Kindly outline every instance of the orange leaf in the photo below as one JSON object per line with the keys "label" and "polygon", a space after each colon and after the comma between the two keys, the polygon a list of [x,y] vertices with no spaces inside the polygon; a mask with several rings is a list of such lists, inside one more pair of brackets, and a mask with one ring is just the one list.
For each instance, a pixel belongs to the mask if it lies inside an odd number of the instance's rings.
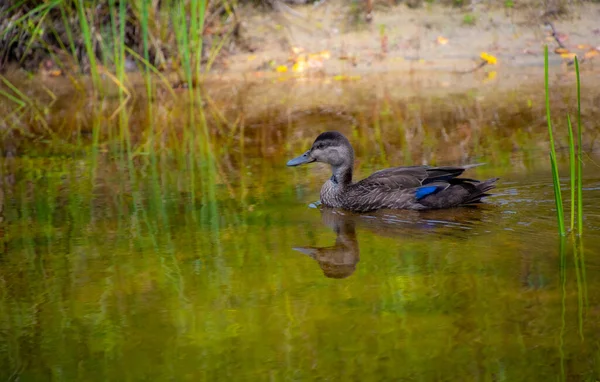
{"label": "orange leaf", "polygon": [[584,57],[587,59],[594,57],[600,54],[599,50],[593,49],[591,50],[590,50],[584,54]]}
{"label": "orange leaf", "polygon": [[442,36],[438,36],[436,40],[437,44],[441,45],[445,45],[447,44],[449,40],[446,38]]}
{"label": "orange leaf", "polygon": [[563,54],[569,54],[570,52],[569,50],[565,48],[559,48],[561,47],[554,49],[554,53],[562,55]]}

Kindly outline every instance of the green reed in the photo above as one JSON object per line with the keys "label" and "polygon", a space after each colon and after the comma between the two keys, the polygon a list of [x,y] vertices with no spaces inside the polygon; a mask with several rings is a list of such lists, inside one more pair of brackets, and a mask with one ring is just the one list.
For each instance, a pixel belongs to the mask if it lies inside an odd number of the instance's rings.
{"label": "green reed", "polygon": [[575,201],[576,189],[576,180],[577,176],[575,162],[575,148],[574,143],[573,132],[570,115],[567,114],[568,135],[569,149],[569,159],[570,179],[571,197],[570,201],[571,205],[570,212],[570,230],[573,231],[575,222],[575,207],[576,199]]}
{"label": "green reed", "polygon": [[[583,173],[582,172],[582,149],[581,104],[581,92],[579,64],[576,56],[575,59],[575,65],[577,89],[577,152],[575,148],[575,141],[570,114],[567,113],[567,119],[569,154],[570,197],[570,231],[575,233],[575,220],[577,214],[577,234],[581,236],[583,229],[583,213],[582,190]],[[548,48],[546,45],[544,53],[544,68],[545,90],[546,112],[548,132],[550,144],[550,156],[558,223],[558,227],[560,235],[566,235],[565,220],[556,153],[550,110],[549,81],[548,56]]]}
{"label": "green reed", "polygon": [[82,1],[77,1],[76,6],[79,19],[82,37],[86,51],[89,61],[90,68],[90,72],[95,88],[99,91],[100,81],[96,60],[96,57],[91,29],[90,24],[91,24],[87,17],[86,13],[86,9]]}
{"label": "green reed", "polygon": [[577,161],[577,169],[578,179],[577,198],[578,220],[578,233],[581,237],[583,233],[583,218],[582,177],[583,179],[582,161],[583,157],[582,152],[582,130],[581,107],[581,87],[579,63],[577,56],[576,55],[574,60],[576,73],[577,95],[577,144],[578,148]]}
{"label": "green reed", "polygon": [[[570,113],[567,113],[567,119],[569,154],[570,198],[570,232],[573,234],[577,232],[578,238],[573,238],[572,245],[577,292],[578,312],[578,326],[580,338],[584,341],[584,316],[588,302],[588,298],[585,259],[582,239],[583,219],[583,211],[582,186],[583,178],[582,168],[581,109],[580,76],[578,58],[575,56],[575,65],[577,89],[577,152],[575,148],[575,141]],[[550,112],[549,91],[548,48],[546,45],[544,55],[546,108],[548,131],[551,149],[550,155],[558,224],[560,236],[560,263],[562,294],[562,320],[559,349],[561,360],[560,368],[561,372],[561,380],[565,380],[564,355],[565,309],[566,258],[565,253],[565,239],[566,233],[560,183]],[[577,214],[577,231],[574,229]]]}
{"label": "green reed", "polygon": [[545,91],[546,113],[548,132],[551,147],[550,156],[553,184],[554,188],[555,202],[557,214],[559,234],[562,236],[566,235],[564,219],[564,213],[561,190],[560,189],[560,181],[556,156],[556,152],[551,119],[550,107],[549,84],[548,53],[548,48],[546,45],[544,53],[544,69]]}

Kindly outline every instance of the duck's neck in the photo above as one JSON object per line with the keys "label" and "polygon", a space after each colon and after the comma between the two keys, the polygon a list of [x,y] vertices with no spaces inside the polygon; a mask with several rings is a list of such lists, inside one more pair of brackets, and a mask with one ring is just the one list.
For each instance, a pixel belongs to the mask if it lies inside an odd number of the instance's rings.
{"label": "duck's neck", "polygon": [[332,166],[332,170],[333,174],[331,179],[333,183],[339,185],[337,186],[344,187],[349,185],[352,183],[353,167],[353,163],[345,163],[338,166]]}

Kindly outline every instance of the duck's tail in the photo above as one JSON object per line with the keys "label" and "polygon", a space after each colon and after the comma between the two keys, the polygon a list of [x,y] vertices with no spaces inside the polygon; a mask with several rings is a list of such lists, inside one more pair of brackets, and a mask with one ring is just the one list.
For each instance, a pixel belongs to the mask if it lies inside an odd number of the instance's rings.
{"label": "duck's tail", "polygon": [[491,195],[487,192],[491,190],[496,187],[496,183],[500,178],[492,178],[479,183],[474,184],[475,188],[469,195],[469,197],[461,204],[472,204],[481,203],[482,198]]}

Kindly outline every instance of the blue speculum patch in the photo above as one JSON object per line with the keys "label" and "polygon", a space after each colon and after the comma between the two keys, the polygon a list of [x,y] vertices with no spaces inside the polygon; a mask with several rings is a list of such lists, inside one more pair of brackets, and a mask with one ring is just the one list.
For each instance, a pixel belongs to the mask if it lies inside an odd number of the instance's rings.
{"label": "blue speculum patch", "polygon": [[437,187],[435,186],[426,186],[418,188],[415,195],[417,200],[421,199],[424,197],[433,193],[437,190]]}

